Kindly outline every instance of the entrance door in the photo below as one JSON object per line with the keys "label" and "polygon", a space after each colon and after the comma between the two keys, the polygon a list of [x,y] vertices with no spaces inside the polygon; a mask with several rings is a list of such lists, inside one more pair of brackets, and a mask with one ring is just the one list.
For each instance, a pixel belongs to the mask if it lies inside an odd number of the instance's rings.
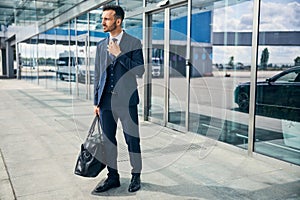
{"label": "entrance door", "polygon": [[149,15],[149,30],[148,28],[150,38],[149,41],[149,51],[148,53],[149,59],[148,63],[150,68],[149,75],[149,82],[151,83],[150,90],[150,94],[148,110],[149,120],[165,125],[165,111],[166,105],[165,94],[166,84],[165,80],[164,49],[165,49],[164,42],[164,36],[165,24],[164,20],[165,16],[165,11],[163,10]]}
{"label": "entrance door", "polygon": [[166,8],[157,12],[151,13],[149,16],[149,27],[148,32],[150,40],[149,41],[149,53],[148,51],[150,69],[149,76],[151,85],[148,112],[149,120],[159,123],[165,126],[169,126],[178,129],[185,129],[185,123],[187,95],[186,63],[187,35],[187,5],[182,5],[172,8]]}
{"label": "entrance door", "polygon": [[170,31],[169,36],[169,60],[168,67],[169,65],[168,82],[169,86],[168,95],[168,123],[167,125],[177,129],[185,129],[186,124],[185,123],[186,119],[187,95],[188,84],[186,76],[186,62],[187,38],[187,5],[182,5],[182,6],[170,9],[169,13],[169,27]]}

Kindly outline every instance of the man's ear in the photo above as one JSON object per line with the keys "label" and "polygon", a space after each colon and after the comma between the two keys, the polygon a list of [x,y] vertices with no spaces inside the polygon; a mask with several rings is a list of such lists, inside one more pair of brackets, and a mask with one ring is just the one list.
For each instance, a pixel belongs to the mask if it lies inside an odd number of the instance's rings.
{"label": "man's ear", "polygon": [[122,21],[121,19],[117,19],[116,21],[117,25],[121,25]]}

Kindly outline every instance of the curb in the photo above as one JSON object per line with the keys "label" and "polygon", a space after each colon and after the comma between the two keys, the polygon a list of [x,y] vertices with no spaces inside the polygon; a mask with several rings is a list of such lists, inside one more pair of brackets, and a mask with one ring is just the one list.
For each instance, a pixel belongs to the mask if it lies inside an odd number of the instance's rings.
{"label": "curb", "polygon": [[6,166],[2,151],[1,152],[1,148],[0,151],[0,199],[3,200],[10,200],[14,199],[15,200],[17,199],[13,187],[8,170],[7,171],[7,166]]}

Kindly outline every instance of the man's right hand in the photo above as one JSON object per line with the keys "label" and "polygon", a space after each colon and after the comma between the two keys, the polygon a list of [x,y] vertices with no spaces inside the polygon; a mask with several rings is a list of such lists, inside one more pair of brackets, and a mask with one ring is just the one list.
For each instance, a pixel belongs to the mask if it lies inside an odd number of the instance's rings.
{"label": "man's right hand", "polygon": [[95,106],[94,109],[94,113],[99,116],[100,116],[100,108],[97,106]]}

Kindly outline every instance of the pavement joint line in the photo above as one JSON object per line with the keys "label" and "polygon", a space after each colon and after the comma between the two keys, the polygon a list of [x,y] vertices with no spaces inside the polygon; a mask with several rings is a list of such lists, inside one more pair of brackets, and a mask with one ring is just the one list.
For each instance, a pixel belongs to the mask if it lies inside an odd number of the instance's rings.
{"label": "pavement joint line", "polygon": [[[58,113],[60,117],[63,117],[70,121],[74,122],[76,125],[77,123],[84,127],[86,125],[84,124],[78,120],[75,120],[74,117],[74,113],[68,114],[67,114],[63,112],[58,109],[55,108],[55,107],[48,104],[33,96],[21,90],[18,90],[19,92],[28,97],[34,100],[40,104],[55,111],[57,113]],[[73,98],[72,101],[73,103]]]}
{"label": "pavement joint line", "polygon": [[0,153],[1,157],[5,170],[8,177],[8,178],[10,185],[14,198],[14,200],[18,200],[17,199],[14,187],[13,186],[9,172],[5,161],[4,156],[0,147]]}
{"label": "pavement joint line", "polygon": [[36,101],[42,105],[46,107],[54,109],[55,111],[56,112],[62,115],[63,116],[67,117],[68,119],[69,115],[65,113],[60,111],[61,110],[56,109],[52,106],[49,105],[37,98],[21,90],[18,90],[19,92],[28,97],[35,100]]}

